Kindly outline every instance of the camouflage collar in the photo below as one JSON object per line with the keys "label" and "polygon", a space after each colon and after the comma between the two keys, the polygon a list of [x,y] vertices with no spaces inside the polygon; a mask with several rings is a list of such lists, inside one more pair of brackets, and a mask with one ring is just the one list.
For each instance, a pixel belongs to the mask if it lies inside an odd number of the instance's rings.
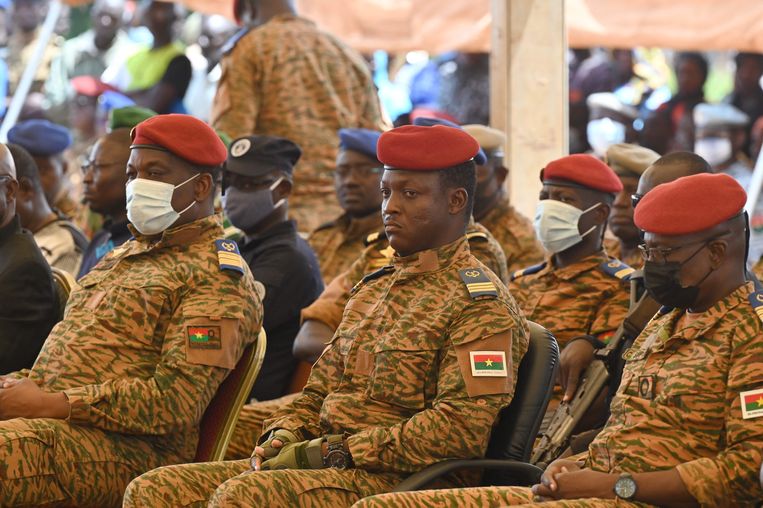
{"label": "camouflage collar", "polygon": [[[754,282],[747,282],[719,301],[706,311],[690,315],[692,319],[682,320],[685,312],[683,309],[674,309],[665,315],[663,327],[667,327],[669,333],[666,338],[680,338],[686,340],[693,340],[701,337],[712,328],[730,312],[739,305],[749,305],[748,296],[755,292]],[[659,350],[660,346],[656,343],[652,350]],[[754,314],[753,308],[749,311]]]}
{"label": "camouflage collar", "polygon": [[218,214],[213,214],[184,225],[166,230],[159,236],[151,236],[141,235],[131,224],[127,225],[137,241],[142,247],[141,251],[145,251],[175,246],[184,246],[204,240],[207,236],[211,239],[222,236],[222,217]]}
{"label": "camouflage collar", "polygon": [[467,238],[464,236],[457,240],[436,249],[425,250],[405,257],[401,257],[397,256],[393,258],[393,264],[400,275],[412,275],[432,272],[446,268],[463,259],[468,259],[470,253]]}
{"label": "camouflage collar", "polygon": [[538,273],[544,275],[551,272],[556,277],[563,280],[571,280],[576,278],[583,273],[595,269],[604,262],[609,261],[603,251],[589,256],[577,262],[567,266],[558,268],[554,266],[552,255],[546,259],[546,267]]}

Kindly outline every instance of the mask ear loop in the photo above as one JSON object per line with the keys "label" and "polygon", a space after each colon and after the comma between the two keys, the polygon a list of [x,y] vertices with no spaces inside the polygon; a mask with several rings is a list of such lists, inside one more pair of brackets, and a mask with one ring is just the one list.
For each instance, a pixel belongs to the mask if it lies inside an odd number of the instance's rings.
{"label": "mask ear loop", "polygon": [[[197,173],[185,181],[178,185],[173,188],[176,189],[184,185],[190,181],[194,179],[202,173]],[[178,215],[181,215],[187,211],[193,206],[196,204],[196,200],[194,199],[188,206],[178,213]]]}
{"label": "mask ear loop", "polygon": [[[277,180],[269,187],[269,191],[272,193],[284,179],[283,175],[282,177],[281,177]],[[287,198],[282,198],[272,206],[274,209],[279,207],[285,203],[286,199]]]}
{"label": "mask ear loop", "polygon": [[[587,209],[581,212],[581,216],[586,213],[599,207],[602,203],[596,203]],[[595,230],[595,229],[599,226],[595,225],[590,228],[585,233],[581,234],[581,239]],[[600,241],[601,240],[603,243],[604,235],[606,232],[606,228],[603,228]]]}

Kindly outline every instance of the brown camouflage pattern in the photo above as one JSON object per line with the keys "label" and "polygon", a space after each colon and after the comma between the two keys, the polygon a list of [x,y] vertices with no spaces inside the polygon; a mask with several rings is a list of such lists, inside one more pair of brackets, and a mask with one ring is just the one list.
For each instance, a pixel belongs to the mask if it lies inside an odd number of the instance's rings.
{"label": "brown camouflage pattern", "polygon": [[227,449],[225,457],[227,461],[248,458],[252,455],[255,444],[262,433],[264,421],[272,416],[275,412],[294,400],[299,396],[299,391],[273,400],[250,402],[243,407]]}
{"label": "brown camouflage pattern", "polygon": [[[331,342],[317,362],[301,395],[267,421],[263,435],[275,428],[285,428],[306,439],[322,435],[348,433],[347,443],[356,468],[345,470],[290,470],[261,472],[235,476],[215,490],[207,478],[242,472],[247,462],[168,467],[139,477],[129,487],[126,506],[176,506],[185,500],[185,492],[203,484],[211,498],[210,506],[345,506],[365,496],[387,491],[404,476],[446,458],[483,456],[498,411],[510,402],[513,395],[517,368],[527,347],[529,330],[509,292],[499,279],[471,255],[465,238],[440,248],[394,259],[394,270],[363,282],[348,303],[340,325]],[[506,359],[506,374],[498,377],[473,377],[468,358],[472,351],[502,351]],[[495,297],[472,299],[458,271],[476,269],[482,271],[495,288]]]}
{"label": "brown camouflage pattern", "polygon": [[521,214],[511,205],[507,197],[500,200],[479,222],[489,231],[502,247],[506,258],[509,273],[540,262],[544,260],[544,251],[536,236],[532,222],[526,217]]}
{"label": "brown camouflage pattern", "polygon": [[[254,341],[262,321],[262,305],[245,262],[243,274],[220,270],[215,242],[223,233],[219,217],[209,217],[166,231],[157,243],[139,235],[106,255],[96,267],[79,281],[82,287],[71,294],[63,320],[54,327],[32,369],[15,375],[27,376],[45,390],[65,392],[72,407],[68,420],[17,419],[0,422],[0,505],[37,504],[69,506],[118,506],[128,480],[157,465],[191,461],[196,451],[199,420],[218,387],[240,357],[245,347]],[[191,327],[216,327],[219,344],[213,340],[202,349],[191,341]]]}
{"label": "brown camouflage pattern", "polygon": [[383,224],[380,210],[365,217],[359,218],[353,218],[346,214],[339,217],[335,220],[321,226],[311,233],[307,241],[315,253],[318,259],[322,277],[326,285],[343,272],[357,259],[358,255],[365,247],[364,240],[371,234],[375,232],[383,232]]}
{"label": "brown camouflage pattern", "polygon": [[567,267],[557,268],[553,266],[552,258],[547,259],[546,267],[534,274],[519,275],[515,274],[510,286],[511,291],[526,317],[551,331],[562,349],[573,337],[584,335],[596,336],[604,340],[613,333],[622,322],[629,307],[629,283],[605,272],[601,268],[602,264],[611,260],[602,253],[597,253]]}
{"label": "brown camouflage pattern", "polygon": [[222,74],[212,108],[211,125],[233,138],[255,134],[285,137],[297,143],[304,152],[294,171],[294,190],[289,199],[291,215],[297,220],[299,231],[310,231],[342,213],[335,198],[333,175],[338,145],[338,128],[382,129],[383,124],[378,97],[367,65],[361,56],[333,36],[320,30],[311,21],[288,14],[277,16],[243,36],[221,60]]}
{"label": "brown camouflage pattern", "polygon": [[761,258],[753,265],[752,270],[753,274],[759,279],[763,279],[763,258]]}
{"label": "brown camouflage pattern", "polygon": [[628,265],[635,269],[639,269],[643,268],[644,260],[640,250],[636,249],[627,256],[623,257],[622,252],[621,244],[618,238],[605,237],[603,244],[604,249],[608,256],[617,259],[619,259]]}
{"label": "brown camouflage pattern", "polygon": [[[375,271],[384,266],[392,263],[394,251],[389,245],[386,236],[380,235],[379,239],[367,247],[348,269],[330,282],[316,301],[301,311],[302,321],[314,319],[322,322],[333,329],[338,328],[346,304],[350,297],[350,292],[354,285],[362,279],[364,275]],[[471,253],[503,281],[508,281],[509,273],[506,268],[505,257],[500,246],[484,226],[472,221],[467,228],[467,237]]]}

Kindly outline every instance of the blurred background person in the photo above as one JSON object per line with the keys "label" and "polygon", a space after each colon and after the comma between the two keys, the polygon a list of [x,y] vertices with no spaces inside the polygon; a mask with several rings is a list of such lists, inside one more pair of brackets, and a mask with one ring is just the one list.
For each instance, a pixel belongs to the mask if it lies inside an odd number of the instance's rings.
{"label": "blurred background person", "polygon": [[707,161],[715,172],[721,172],[733,177],[743,188],[748,189],[752,174],[752,163],[743,150],[746,137],[746,129],[749,123],[749,117],[740,110],[730,104],[711,104],[701,103],[694,108],[693,115],[695,130],[694,152]]}
{"label": "blurred background person", "polygon": [[[12,4],[11,15],[12,32],[8,41],[8,50],[6,58],[9,70],[9,94],[13,94],[20,80],[22,74],[34,51],[40,28],[44,20],[48,7],[48,0],[14,0]],[[63,42],[62,38],[58,36],[52,36],[49,41],[44,52],[42,61],[36,72],[30,89],[32,93],[41,92],[50,72],[51,63],[58,55]]]}
{"label": "blurred background person", "polygon": [[724,101],[734,106],[746,114],[749,120],[746,130],[746,137],[743,149],[748,156],[752,154],[750,145],[751,141],[751,130],[753,125],[763,114],[763,90],[760,83],[763,76],[763,53],[738,52],[735,57],[734,88]]}

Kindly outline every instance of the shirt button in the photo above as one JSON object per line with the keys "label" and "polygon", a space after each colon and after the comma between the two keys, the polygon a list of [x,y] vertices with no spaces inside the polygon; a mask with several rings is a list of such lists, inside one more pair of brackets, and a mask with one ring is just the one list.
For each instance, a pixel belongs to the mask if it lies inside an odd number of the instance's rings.
{"label": "shirt button", "polygon": [[485,406],[487,402],[483,399],[477,399],[476,404],[480,406]]}

